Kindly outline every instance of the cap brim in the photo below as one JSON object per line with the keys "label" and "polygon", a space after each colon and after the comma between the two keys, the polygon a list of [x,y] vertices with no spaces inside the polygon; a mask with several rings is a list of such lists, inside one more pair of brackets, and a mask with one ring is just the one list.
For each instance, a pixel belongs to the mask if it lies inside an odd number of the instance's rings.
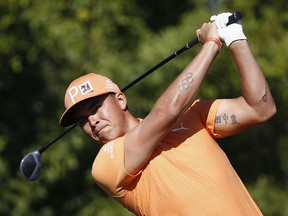
{"label": "cap brim", "polygon": [[66,127],[71,125],[75,123],[76,123],[75,118],[74,120],[73,114],[77,104],[75,104],[75,105],[66,110],[65,111],[62,115],[60,119],[59,123],[62,127]]}
{"label": "cap brim", "polygon": [[83,100],[76,103],[72,106],[66,110],[65,111],[62,115],[60,119],[59,123],[62,127],[66,127],[71,125],[77,122],[76,121],[74,118],[74,113],[78,106],[79,105],[83,102],[95,97],[101,96],[101,95],[109,93],[108,91],[107,93],[105,93],[98,95],[94,95]]}
{"label": "cap brim", "polygon": [[91,97],[88,97],[83,100],[80,101],[74,104],[69,108],[65,110],[60,119],[59,123],[62,127],[66,127],[76,123],[76,120],[74,118],[74,113],[80,103],[81,103],[92,98],[100,96],[105,94],[112,93],[117,93],[115,92],[108,91],[100,94],[95,95],[91,95]]}

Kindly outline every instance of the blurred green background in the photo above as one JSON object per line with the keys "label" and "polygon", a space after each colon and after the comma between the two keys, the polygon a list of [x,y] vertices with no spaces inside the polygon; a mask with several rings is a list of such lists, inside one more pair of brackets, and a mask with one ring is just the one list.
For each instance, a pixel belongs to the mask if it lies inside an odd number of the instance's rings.
{"label": "blurred green background", "polygon": [[[219,140],[235,168],[264,214],[270,216],[288,216],[288,93],[287,89],[288,81],[288,5],[286,0],[253,0],[249,1],[237,0],[148,0],[144,1],[136,0],[115,1],[105,0],[0,0],[0,166],[0,215],[22,216],[91,216],[110,216],[132,215],[107,196],[93,181],[89,171],[99,146],[91,141],[77,128],[60,140],[42,155],[42,169],[40,179],[34,182],[27,182],[20,175],[19,164],[23,156],[48,143],[64,130],[58,124],[59,118],[64,109],[63,98],[66,89],[72,79],[89,72],[97,72],[111,78],[122,87],[194,38],[196,30],[214,14],[225,11],[241,11],[244,16],[242,22],[252,50],[264,72],[278,108],[278,112],[269,122],[236,136]],[[202,45],[197,45],[191,49],[159,69],[126,92],[131,112],[137,116],[144,117],[149,111],[155,101],[169,84],[194,56]],[[241,94],[238,74],[225,46],[221,52],[209,72],[202,87],[199,97],[208,99],[236,97]]]}

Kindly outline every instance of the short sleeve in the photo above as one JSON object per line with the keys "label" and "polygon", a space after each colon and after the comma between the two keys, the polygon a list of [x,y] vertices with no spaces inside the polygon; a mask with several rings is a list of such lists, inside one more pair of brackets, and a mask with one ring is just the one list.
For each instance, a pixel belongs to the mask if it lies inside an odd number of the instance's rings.
{"label": "short sleeve", "polygon": [[211,105],[207,116],[206,123],[206,127],[212,137],[213,136],[215,138],[219,138],[224,137],[219,134],[215,133],[215,123],[217,111],[219,106],[221,102],[221,100],[219,99],[217,100],[215,100]]}
{"label": "short sleeve", "polygon": [[201,119],[202,122],[206,129],[212,137],[217,138],[219,138],[224,137],[219,134],[215,133],[215,121],[218,108],[222,100],[221,99],[213,100],[199,100],[201,99],[194,101],[193,106],[194,110],[200,113]]}
{"label": "short sleeve", "polygon": [[102,187],[103,189],[114,197],[121,197],[125,195],[125,191],[123,188],[136,178],[137,178],[137,175],[130,175],[126,172],[124,164],[124,145],[123,143],[124,137],[121,137],[104,145],[100,150],[97,155],[93,164],[92,169],[92,175],[98,185]]}

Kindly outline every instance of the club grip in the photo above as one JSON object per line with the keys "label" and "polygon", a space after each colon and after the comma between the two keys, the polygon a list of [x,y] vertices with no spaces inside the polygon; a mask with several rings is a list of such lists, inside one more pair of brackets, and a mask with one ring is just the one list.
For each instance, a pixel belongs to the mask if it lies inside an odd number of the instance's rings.
{"label": "club grip", "polygon": [[238,11],[237,11],[232,14],[232,15],[228,17],[228,21],[227,25],[229,25],[237,22],[242,19],[242,13]]}

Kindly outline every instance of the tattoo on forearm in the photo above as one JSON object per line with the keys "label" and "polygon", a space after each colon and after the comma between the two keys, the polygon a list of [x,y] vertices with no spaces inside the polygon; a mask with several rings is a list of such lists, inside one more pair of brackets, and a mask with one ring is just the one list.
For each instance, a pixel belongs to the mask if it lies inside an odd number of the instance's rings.
{"label": "tattoo on forearm", "polygon": [[263,103],[264,102],[267,102],[268,100],[266,93],[262,98]]}
{"label": "tattoo on forearm", "polygon": [[223,123],[228,124],[228,123],[232,125],[237,124],[239,124],[237,120],[237,116],[234,114],[233,114],[229,116],[224,113],[224,114],[220,116],[216,116],[215,121],[216,124],[220,124]]}
{"label": "tattoo on forearm", "polygon": [[178,86],[179,91],[183,91],[188,89],[189,88],[191,83],[192,83],[194,79],[193,74],[189,72],[190,73],[187,73],[185,77],[182,81],[181,85]]}

